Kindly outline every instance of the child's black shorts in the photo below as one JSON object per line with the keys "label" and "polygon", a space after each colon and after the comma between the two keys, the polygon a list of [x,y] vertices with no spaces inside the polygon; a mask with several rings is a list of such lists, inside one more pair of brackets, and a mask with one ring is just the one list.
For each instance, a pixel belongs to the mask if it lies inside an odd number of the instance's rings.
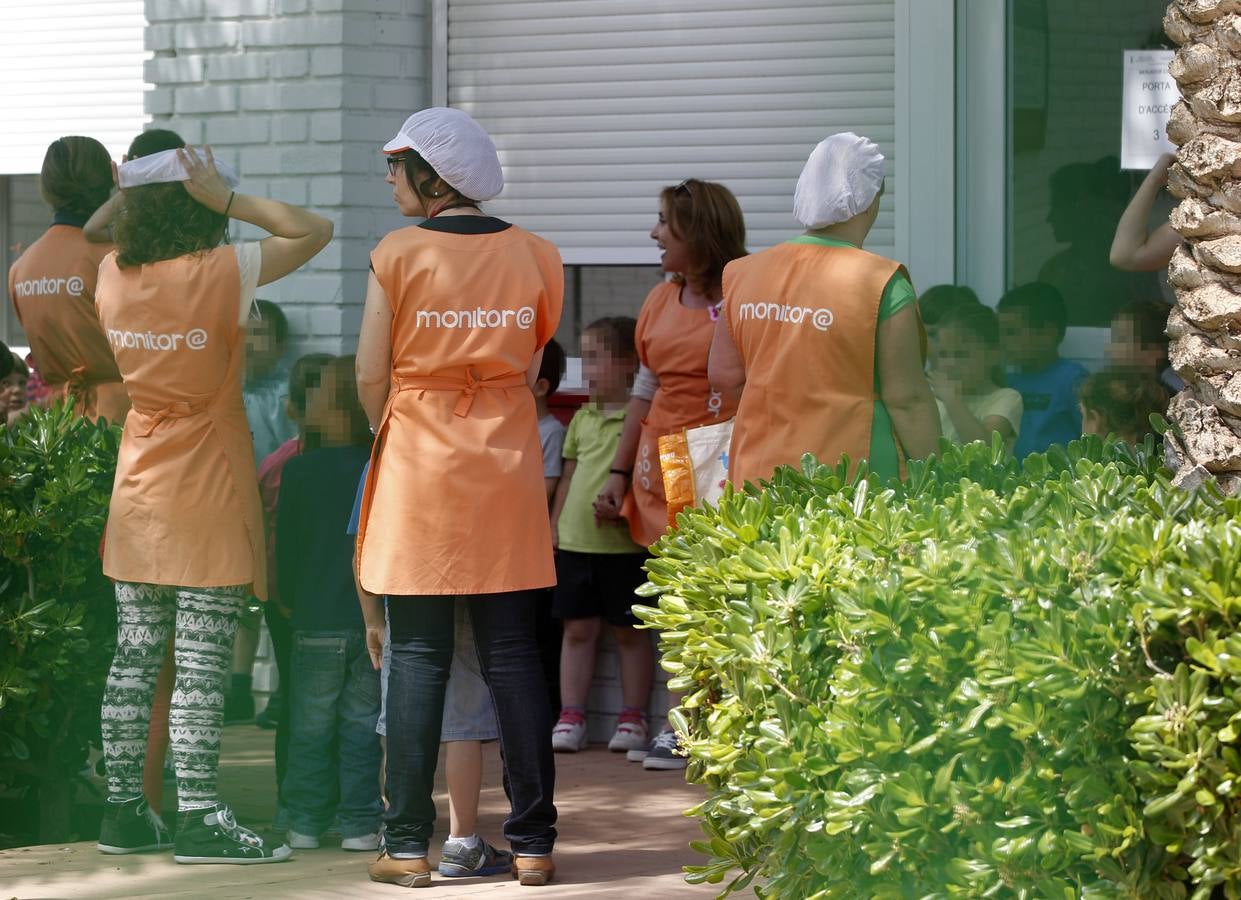
{"label": "child's black shorts", "polygon": [[557,585],[555,589],[552,610],[554,616],[561,619],[586,618],[601,616],[610,624],[618,626],[632,626],[640,623],[632,612],[632,606],[641,601],[633,592],[647,580],[642,567],[649,557],[644,553],[604,554],[575,552],[561,549],[556,552]]}

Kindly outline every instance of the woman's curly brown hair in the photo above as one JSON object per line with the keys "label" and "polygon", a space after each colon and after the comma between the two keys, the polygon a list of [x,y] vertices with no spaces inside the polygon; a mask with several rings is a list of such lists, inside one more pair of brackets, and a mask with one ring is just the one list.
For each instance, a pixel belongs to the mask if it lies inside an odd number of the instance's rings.
{"label": "woman's curly brown hair", "polygon": [[228,218],[195,201],[179,182],[144,185],[127,189],[113,228],[118,265],[123,268],[170,259],[187,254],[209,250],[219,245],[225,234]]}

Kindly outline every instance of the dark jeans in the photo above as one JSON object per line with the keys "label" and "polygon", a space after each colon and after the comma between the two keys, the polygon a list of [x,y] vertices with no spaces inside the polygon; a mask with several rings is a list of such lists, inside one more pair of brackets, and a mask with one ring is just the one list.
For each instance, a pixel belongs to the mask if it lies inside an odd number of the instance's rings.
{"label": "dark jeans", "polygon": [[553,589],[539,590],[536,619],[536,634],[550,706],[554,714],[560,710],[560,657],[563,640],[563,626],[561,620],[552,615]]}
{"label": "dark jeans", "polygon": [[276,730],[274,751],[276,775],[278,808],[284,808],[283,783],[287,773],[289,750],[290,710],[288,698],[291,675],[290,668],[292,633],[291,621],[281,614],[276,603],[269,602],[264,604],[264,617],[271,639],[278,675],[278,691],[284,699],[284,706],[280,711]]}
{"label": "dark jeans", "polygon": [[[535,633],[538,590],[466,597],[482,672],[494,701],[511,807],[503,832],[516,854],[551,853],[556,836],[556,811],[553,800],[555,772],[549,733],[553,723]],[[391,596],[388,604],[392,654],[387,707],[387,790],[390,806],[385,815],[385,842],[391,853],[421,853],[427,850],[435,822],[433,787],[439,751],[445,691],[454,645],[454,596],[417,597]]]}
{"label": "dark jeans", "polygon": [[295,631],[293,637],[290,690],[286,694],[291,722],[291,742],[297,752],[291,753],[283,790],[291,830],[318,837],[338,816],[343,838],[359,837],[377,832],[382,810],[379,783],[381,748],[375,728],[380,702],[379,674],[371,666],[363,632]]}

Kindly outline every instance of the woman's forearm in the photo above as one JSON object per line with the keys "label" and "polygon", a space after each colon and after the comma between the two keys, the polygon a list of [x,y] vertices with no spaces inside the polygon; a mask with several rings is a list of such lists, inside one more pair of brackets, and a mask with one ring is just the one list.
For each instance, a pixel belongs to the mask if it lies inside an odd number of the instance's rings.
{"label": "woman's forearm", "polygon": [[1136,271],[1156,271],[1167,266],[1182,238],[1165,223],[1153,233],[1148,230],[1150,215],[1159,195],[1167,184],[1169,170],[1176,160],[1174,154],[1163,154],[1151,169],[1119,220],[1109,256],[1112,265],[1123,270]]}
{"label": "woman's forearm", "polygon": [[1112,265],[1122,269],[1132,266],[1141,252],[1149,237],[1148,224],[1151,211],[1161,189],[1159,182],[1148,176],[1144,181],[1119,220],[1110,252],[1110,261]]}
{"label": "woman's forearm", "polygon": [[359,399],[364,411],[373,430],[377,430],[380,426],[384,407],[386,406],[390,389],[390,382],[386,380],[379,382],[373,381],[369,382],[359,379],[358,384]]}
{"label": "woman's forearm", "polygon": [[355,586],[364,622],[367,627],[384,627],[386,620],[382,598],[366,591],[361,585],[360,580],[355,572]]}
{"label": "woman's forearm", "polygon": [[228,208],[229,217],[261,227],[274,236],[292,239],[327,235],[323,238],[324,244],[330,238],[333,228],[331,221],[308,210],[271,199],[245,194],[235,193]]}
{"label": "woman's forearm", "polygon": [[119,191],[114,194],[93,213],[83,227],[83,235],[89,243],[108,243],[112,241],[111,227],[120,206],[123,201],[123,196]]}
{"label": "woman's forearm", "polygon": [[651,401],[636,397],[631,397],[627,405],[622,432],[614,458],[612,468],[631,471],[635,461],[643,422],[649,413]]}
{"label": "woman's forearm", "polygon": [[892,420],[897,437],[906,455],[911,458],[923,458],[936,452],[941,431],[938,410],[928,386],[925,391],[915,392],[901,398],[885,398],[885,405]]}

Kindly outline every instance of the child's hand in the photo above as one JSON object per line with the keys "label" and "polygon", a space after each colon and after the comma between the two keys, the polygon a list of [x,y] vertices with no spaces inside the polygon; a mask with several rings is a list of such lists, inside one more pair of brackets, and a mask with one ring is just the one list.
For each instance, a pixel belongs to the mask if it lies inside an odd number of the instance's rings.
{"label": "child's hand", "polygon": [[380,671],[382,664],[382,659],[386,628],[382,625],[366,626],[366,638],[367,650],[374,669]]}
{"label": "child's hand", "polygon": [[623,474],[611,473],[599,493],[593,505],[597,517],[608,520],[617,519],[628,488],[627,479]]}
{"label": "child's hand", "polygon": [[951,379],[941,370],[933,369],[927,376],[933,392],[938,399],[945,402],[956,397],[959,392],[956,382]]}
{"label": "child's hand", "polygon": [[597,526],[604,522],[613,522],[620,518],[620,507],[612,499],[600,495],[592,504]]}

